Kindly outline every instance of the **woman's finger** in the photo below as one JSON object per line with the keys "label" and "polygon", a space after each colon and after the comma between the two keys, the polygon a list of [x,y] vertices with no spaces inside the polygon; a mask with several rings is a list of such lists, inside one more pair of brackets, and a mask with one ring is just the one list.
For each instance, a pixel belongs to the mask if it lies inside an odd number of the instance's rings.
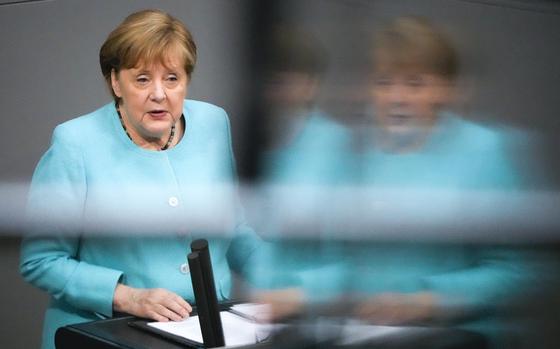
{"label": "woman's finger", "polygon": [[189,314],[192,312],[192,308],[190,304],[181,297],[179,295],[175,295],[174,299],[182,308],[186,309]]}
{"label": "woman's finger", "polygon": [[168,322],[169,320],[168,318],[159,314],[155,311],[153,310],[149,310],[148,312],[147,310],[145,317],[152,319],[159,322]]}
{"label": "woman's finger", "polygon": [[183,319],[187,317],[190,313],[187,309],[173,299],[169,299],[164,303],[163,304],[166,308],[172,311],[178,315]]}
{"label": "woman's finger", "polygon": [[184,318],[188,316],[192,310],[192,308],[183,298],[172,292],[166,290],[166,294],[164,295],[159,303],[163,305],[177,314]]}
{"label": "woman's finger", "polygon": [[175,321],[180,321],[184,318],[183,317],[175,312],[164,305],[160,304],[155,305],[155,311],[160,315],[165,317],[170,320]]}

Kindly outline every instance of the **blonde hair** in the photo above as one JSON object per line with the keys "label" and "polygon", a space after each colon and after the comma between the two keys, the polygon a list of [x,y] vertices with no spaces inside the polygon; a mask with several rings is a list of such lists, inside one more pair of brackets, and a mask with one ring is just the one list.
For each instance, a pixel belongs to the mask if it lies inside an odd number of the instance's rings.
{"label": "blonde hair", "polygon": [[121,69],[127,69],[135,67],[139,64],[149,64],[156,63],[166,64],[170,54],[178,54],[182,59],[185,71],[190,81],[197,57],[197,50],[191,34],[181,21],[160,10],[150,9],[136,12],[126,17],[124,21],[110,33],[101,47],[99,55],[101,70],[115,101],[119,102],[119,98],[115,95],[111,87],[111,71],[118,73]]}
{"label": "blonde hair", "polygon": [[401,17],[396,19],[374,36],[373,49],[373,61],[375,69],[386,69],[392,71],[412,71],[435,74],[453,80],[458,75],[459,61],[457,52],[448,38],[427,20],[417,17]]}

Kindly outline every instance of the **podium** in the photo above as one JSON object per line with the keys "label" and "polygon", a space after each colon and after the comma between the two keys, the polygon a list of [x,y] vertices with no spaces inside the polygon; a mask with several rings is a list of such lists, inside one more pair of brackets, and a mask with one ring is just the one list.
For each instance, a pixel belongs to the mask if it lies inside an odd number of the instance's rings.
{"label": "podium", "polygon": [[[56,349],[73,349],[77,348],[86,349],[173,349],[196,348],[177,343],[148,332],[129,326],[129,323],[142,319],[132,316],[123,317],[71,325],[59,328],[56,333],[55,339]],[[332,345],[323,342],[320,348],[354,349],[363,348],[406,349],[410,348],[453,349],[487,349],[487,344],[485,338],[479,334],[464,330],[448,328],[430,328],[426,327],[411,330],[404,334],[390,335],[366,342],[348,346]],[[310,343],[305,338],[297,339],[301,335],[301,331],[288,330],[284,333],[280,332],[277,338],[270,341],[252,345],[234,347],[240,349],[259,349],[313,347],[318,347]]]}
{"label": "podium", "polygon": [[149,333],[131,328],[127,323],[139,319],[133,316],[124,317],[97,321],[65,326],[58,329],[55,336],[55,344],[57,349],[68,349],[72,348],[93,349],[95,348],[100,349],[130,348],[139,349],[158,348],[165,349],[184,349],[184,346],[161,338]]}
{"label": "podium", "polygon": [[[123,316],[115,318],[70,325],[59,328],[56,332],[55,337],[55,345],[57,349],[73,349],[77,348],[84,349],[171,349],[200,348],[202,347],[190,346],[159,336],[155,333],[141,330],[130,325],[130,324],[144,319],[133,316]],[[269,348],[263,342],[256,345],[244,346],[236,346],[240,349],[247,348]],[[195,306],[192,313],[196,313]]]}
{"label": "podium", "polygon": [[[65,326],[58,329],[55,335],[55,344],[57,349],[113,349],[117,348],[136,349],[165,349],[221,347],[225,342],[219,311],[228,309],[234,302],[218,303],[216,295],[207,240],[196,240],[191,245],[192,252],[188,256],[191,275],[197,306],[193,308],[193,315],[198,315],[204,344],[191,341],[185,343],[163,333],[149,331],[144,327],[134,326],[143,320],[133,316],[126,316],[115,318]],[[369,338],[365,341],[342,345],[339,341],[341,337],[318,338],[317,333],[331,332],[332,327],[326,328],[308,319],[303,321],[285,324],[266,342],[243,346],[235,346],[235,348],[316,348],[389,348],[397,349],[412,348],[456,349],[486,349],[487,345],[484,336],[471,332],[452,328],[430,327],[407,327],[399,328],[396,334],[391,327],[391,334]],[[371,333],[371,327],[367,327],[367,334]],[[354,324],[349,329],[357,329]],[[345,327],[334,328],[340,330]],[[350,338],[357,338],[354,334]]]}

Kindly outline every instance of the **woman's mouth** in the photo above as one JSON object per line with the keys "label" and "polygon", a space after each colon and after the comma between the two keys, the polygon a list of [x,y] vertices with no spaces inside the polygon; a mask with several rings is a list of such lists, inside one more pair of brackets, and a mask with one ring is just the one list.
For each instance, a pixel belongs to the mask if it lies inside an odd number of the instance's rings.
{"label": "woman's mouth", "polygon": [[400,125],[409,123],[409,122],[413,121],[413,116],[407,113],[392,113],[388,114],[388,120],[390,120],[390,123],[396,125]]}
{"label": "woman's mouth", "polygon": [[147,113],[149,113],[151,117],[158,119],[165,117],[167,113],[167,111],[163,110],[152,110]]}

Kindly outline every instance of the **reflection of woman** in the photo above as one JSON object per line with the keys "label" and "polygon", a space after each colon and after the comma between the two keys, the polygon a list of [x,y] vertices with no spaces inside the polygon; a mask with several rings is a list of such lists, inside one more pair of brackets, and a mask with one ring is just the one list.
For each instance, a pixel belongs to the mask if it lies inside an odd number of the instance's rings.
{"label": "reflection of woman", "polygon": [[[54,132],[51,146],[37,166],[30,191],[29,215],[42,224],[33,226],[34,235],[26,239],[22,245],[21,272],[26,280],[50,293],[53,298],[46,314],[42,347],[53,347],[55,330],[62,325],[112,316],[114,310],[160,321],[179,320],[189,315],[193,294],[185,256],[195,232],[172,229],[172,224],[159,226],[153,222],[170,222],[188,216],[187,205],[194,200],[193,187],[216,186],[233,181],[234,171],[228,117],[222,109],[209,104],[185,99],[196,58],[196,47],[190,34],[181,22],[167,14],[156,10],[145,10],[130,15],[108,37],[100,51],[101,68],[115,101],[91,113],[59,125]],[[237,225],[234,239],[210,240],[218,298],[228,297],[230,285],[229,266],[242,273],[258,242],[252,232]],[[102,237],[91,234],[108,216],[116,223],[128,223],[158,236],[129,237],[125,236]],[[110,233],[125,233],[123,226],[107,232],[107,223],[103,231]],[[82,230],[72,230],[78,220]],[[44,221],[41,217],[56,218]]]}
{"label": "reflection of woman", "polygon": [[446,110],[457,93],[455,86],[459,70],[459,58],[451,42],[430,23],[422,19],[405,17],[394,21],[389,27],[379,33],[374,44],[374,79],[370,95],[375,109],[375,129],[370,139],[372,143],[365,162],[366,178],[370,179],[371,184],[388,187],[442,187],[448,189],[510,189],[517,186],[517,178],[505,156],[503,135],[491,129],[468,121]]}
{"label": "reflection of woman", "polygon": [[[418,18],[400,18],[391,23],[376,39],[374,57],[374,82],[371,95],[375,110],[376,129],[370,135],[371,143],[363,158],[363,181],[371,188],[378,190],[376,200],[399,208],[409,207],[411,211],[399,210],[405,215],[394,220],[405,220],[422,212],[426,222],[441,219],[446,213],[443,206],[431,212],[415,203],[428,203],[443,191],[451,199],[448,204],[468,204],[466,192],[477,190],[504,190],[516,188],[515,172],[504,158],[500,135],[494,131],[442,111],[450,103],[458,68],[456,52],[445,37],[426,21]],[[469,249],[439,244],[421,244],[416,243],[378,244],[354,251],[356,273],[362,277],[355,287],[372,295],[371,299],[360,307],[360,314],[379,323],[401,323],[430,320],[453,320],[501,305],[515,296],[512,290],[519,291],[527,271],[520,256],[509,249]]]}
{"label": "reflection of woman", "polygon": [[264,206],[269,209],[261,217],[266,224],[264,229],[270,235],[273,249],[263,257],[259,265],[266,265],[270,271],[259,276],[271,285],[298,284],[312,301],[326,298],[331,295],[340,278],[340,267],[332,254],[332,244],[325,240],[325,223],[322,218],[322,203],[329,201],[329,187],[340,184],[347,178],[349,145],[351,140],[351,134],[347,128],[318,106],[320,85],[327,63],[327,57],[324,47],[311,33],[301,29],[278,27],[270,37],[265,74],[267,78],[263,88],[267,112],[265,133],[269,142],[261,155],[261,180],[263,184],[263,194],[268,200]]}

